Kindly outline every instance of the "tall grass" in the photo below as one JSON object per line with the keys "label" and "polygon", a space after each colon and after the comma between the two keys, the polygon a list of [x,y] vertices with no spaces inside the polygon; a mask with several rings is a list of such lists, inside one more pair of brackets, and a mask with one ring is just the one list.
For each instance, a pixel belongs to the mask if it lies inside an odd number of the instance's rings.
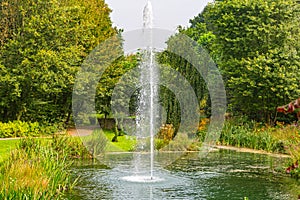
{"label": "tall grass", "polygon": [[39,199],[60,199],[63,192],[72,188],[76,182],[72,177],[68,169],[72,162],[70,158],[87,156],[91,156],[88,152],[84,152],[84,147],[79,138],[74,138],[64,136],[60,137],[54,137],[52,140],[30,139],[31,138],[21,139],[16,149],[12,151],[9,158],[4,162],[2,164],[0,168],[0,199],[32,200]]}
{"label": "tall grass", "polygon": [[94,130],[92,134],[84,137],[82,137],[83,144],[87,147],[88,151],[91,152],[92,156],[95,157],[105,152],[107,148],[107,145],[108,141],[102,130]]}
{"label": "tall grass", "polygon": [[84,144],[84,140],[82,138],[78,137],[71,137],[67,135],[55,135],[52,139],[50,144],[55,151],[62,155],[67,155],[67,158],[92,158],[93,155],[88,150]]}
{"label": "tall grass", "polygon": [[270,126],[252,121],[231,119],[226,121],[220,138],[219,143],[223,145],[231,145],[233,146],[250,148],[260,150],[264,150],[269,152],[284,153],[290,153],[286,150],[292,138],[290,137],[294,135],[299,135],[299,128],[292,126],[284,126],[278,122],[277,126]]}
{"label": "tall grass", "polygon": [[289,162],[287,163],[286,168],[287,166],[286,172],[290,173],[293,178],[299,179],[300,177],[300,171],[299,164],[298,164],[300,161],[300,139],[299,130],[298,128],[298,132],[294,132],[294,133],[289,135],[289,140],[286,146],[286,151],[290,154],[291,158]]}
{"label": "tall grass", "polygon": [[226,122],[223,131],[219,140],[219,143],[225,145],[230,145],[240,147],[246,147],[254,149],[263,150],[270,152],[284,153],[289,155],[291,157],[287,163],[285,163],[286,167],[286,172],[291,174],[292,177],[299,179],[300,177],[300,168],[298,163],[300,163],[300,127],[292,125],[284,125],[284,123],[278,123],[274,126],[262,125],[255,122],[249,122],[245,120],[241,121],[232,119]]}

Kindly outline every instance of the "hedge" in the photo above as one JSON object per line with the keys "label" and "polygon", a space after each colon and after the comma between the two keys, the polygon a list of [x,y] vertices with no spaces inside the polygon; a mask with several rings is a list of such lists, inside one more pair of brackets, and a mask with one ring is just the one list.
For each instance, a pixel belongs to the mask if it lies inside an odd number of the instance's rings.
{"label": "hedge", "polygon": [[31,122],[15,121],[11,121],[6,123],[0,122],[0,138],[20,137],[35,137],[37,136],[51,134],[55,132],[59,129],[58,126],[52,125],[42,125],[37,122]]}

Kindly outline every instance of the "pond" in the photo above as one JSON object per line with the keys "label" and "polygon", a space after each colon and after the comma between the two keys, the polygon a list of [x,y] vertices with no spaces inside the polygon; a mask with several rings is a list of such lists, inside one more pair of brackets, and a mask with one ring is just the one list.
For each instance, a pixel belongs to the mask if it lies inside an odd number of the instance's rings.
{"label": "pond", "polygon": [[[134,162],[136,155],[132,153],[122,154],[112,154],[103,159],[106,165],[89,161],[74,165],[72,169],[75,175],[80,177],[78,184],[67,198],[76,200],[83,199],[165,199],[190,199],[241,200],[245,199],[254,200],[284,200],[297,199],[297,192],[300,191],[296,180],[292,179],[288,175],[277,172],[282,168],[283,163],[286,162],[286,158],[274,157],[268,155],[249,153],[221,149],[210,153],[204,158],[199,158],[199,153],[194,152],[182,154],[176,158],[174,153],[156,153],[155,171],[154,172],[156,178],[152,181],[146,182],[131,179],[134,174],[145,172],[136,172]],[[148,154],[139,155],[139,161],[144,162],[149,155]]]}

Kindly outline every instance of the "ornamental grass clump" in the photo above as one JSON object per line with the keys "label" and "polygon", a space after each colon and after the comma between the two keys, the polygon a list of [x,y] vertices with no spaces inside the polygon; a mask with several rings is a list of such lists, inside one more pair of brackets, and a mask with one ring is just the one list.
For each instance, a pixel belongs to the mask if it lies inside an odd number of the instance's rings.
{"label": "ornamental grass clump", "polygon": [[272,127],[267,125],[262,125],[253,121],[248,122],[245,120],[239,120],[231,119],[225,122],[223,130],[219,140],[219,143],[223,145],[230,145],[238,147],[243,147],[260,150],[264,150],[270,152],[282,153],[286,153],[285,148],[287,141],[287,135],[289,135],[289,128],[276,127]]}
{"label": "ornamental grass clump", "polygon": [[90,155],[85,148],[79,138],[73,138],[64,136],[60,136],[52,139],[35,139],[29,138],[21,139],[16,149],[12,151],[9,158],[0,165],[0,199],[61,199],[64,191],[71,190],[77,180],[72,177],[69,168],[72,163],[72,159],[86,155],[90,156]]}

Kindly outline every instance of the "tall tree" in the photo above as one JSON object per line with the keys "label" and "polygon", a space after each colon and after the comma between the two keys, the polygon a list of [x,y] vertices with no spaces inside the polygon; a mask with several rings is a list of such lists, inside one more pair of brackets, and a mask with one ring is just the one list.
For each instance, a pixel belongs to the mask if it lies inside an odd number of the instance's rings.
{"label": "tall tree", "polygon": [[[158,63],[166,65],[171,67],[182,75],[189,83],[192,87],[194,91],[197,96],[199,102],[200,112],[204,112],[208,116],[210,116],[210,100],[209,93],[207,89],[207,85],[201,75],[194,66],[190,63],[184,58],[180,56],[170,52],[167,50],[158,55]],[[210,31],[208,30],[207,25],[204,19],[203,13],[207,12],[207,7],[200,14],[190,21],[190,25],[188,28],[178,27],[179,34],[172,35],[167,42],[168,46],[176,45],[178,49],[183,49],[180,51],[185,51],[186,45],[179,42],[181,41],[177,37],[183,34],[188,36],[200,46],[209,52],[213,52],[211,49],[211,45],[215,39],[215,35]],[[177,100],[175,94],[167,88],[161,86],[160,94],[160,98],[165,109],[167,114],[167,123],[173,124],[175,126],[176,130],[180,124],[181,110],[178,99]]]}
{"label": "tall tree", "polygon": [[213,47],[221,59],[217,62],[227,82],[227,89],[229,96],[230,105],[233,112],[239,112],[258,120],[264,120],[269,122],[274,117],[276,104],[277,105],[296,97],[300,94],[299,82],[300,78],[299,63],[299,49],[300,45],[299,36],[299,5],[293,0],[248,0],[244,1],[234,0],[225,0],[223,1],[217,1],[213,4],[209,6],[208,10],[204,15],[206,23],[210,25],[209,29],[213,32],[216,37]]}
{"label": "tall tree", "polygon": [[75,75],[85,58],[93,48],[106,39],[117,33],[117,30],[113,28],[109,16],[110,10],[103,0],[81,0],[77,1],[73,0],[68,1],[66,0],[59,1],[55,0],[17,0],[11,1],[1,0],[1,21],[6,23],[1,27],[0,48],[0,64],[1,68],[0,75],[0,106],[1,120],[5,121],[19,119],[24,120],[55,121],[65,119],[70,114],[71,110],[72,87],[74,83]]}
{"label": "tall tree", "polygon": [[[209,95],[206,84],[202,76],[193,64],[189,62],[186,58],[182,57],[188,51],[186,42],[181,40],[180,37],[184,34],[188,34],[186,29],[180,29],[180,33],[170,37],[167,43],[170,49],[174,48],[178,49],[176,53],[171,52],[168,49],[158,55],[158,62],[164,66],[170,67],[184,77],[192,88],[196,95],[198,100],[201,111],[196,112],[205,112],[205,114],[210,115],[208,107],[209,103]],[[181,117],[182,109],[178,97],[183,98],[191,98],[185,95],[179,93],[182,91],[179,91],[175,94],[169,89],[165,87],[160,87],[160,99],[163,106],[167,114],[166,119],[166,123],[173,124],[176,130],[178,129],[181,122]],[[165,76],[178,76],[174,74],[173,75],[168,75],[164,74]],[[179,77],[171,77],[175,80]],[[192,56],[191,54],[186,57]],[[178,86],[178,82],[176,86]],[[165,78],[171,78],[167,77]]]}
{"label": "tall tree", "polygon": [[[221,0],[207,5],[200,14],[190,21],[191,25],[187,28],[179,27],[179,32],[187,35],[205,48],[217,64],[221,72],[226,83],[227,96],[229,104],[230,112],[247,115],[253,119],[270,122],[274,119],[276,106],[292,100],[300,95],[299,82],[300,77],[299,64],[299,49],[300,45],[299,38],[299,5],[297,1],[291,0],[286,1],[280,0],[248,0],[244,1],[234,0]],[[189,63],[175,55],[164,52],[160,57],[160,62],[170,64],[183,74],[188,75],[185,71],[189,71]],[[204,81],[200,79],[193,87],[203,88]],[[173,96],[167,101],[169,105],[175,105]]]}
{"label": "tall tree", "polygon": [[[96,94],[96,109],[97,113],[102,114],[103,114],[105,118],[112,114],[111,106],[112,96],[116,85],[120,79],[124,74],[138,65],[137,55],[130,55],[128,56],[123,56],[118,59],[109,66],[104,73],[99,81]],[[135,106],[132,107],[132,112],[134,112]],[[119,102],[117,103],[121,103],[123,102]]]}

